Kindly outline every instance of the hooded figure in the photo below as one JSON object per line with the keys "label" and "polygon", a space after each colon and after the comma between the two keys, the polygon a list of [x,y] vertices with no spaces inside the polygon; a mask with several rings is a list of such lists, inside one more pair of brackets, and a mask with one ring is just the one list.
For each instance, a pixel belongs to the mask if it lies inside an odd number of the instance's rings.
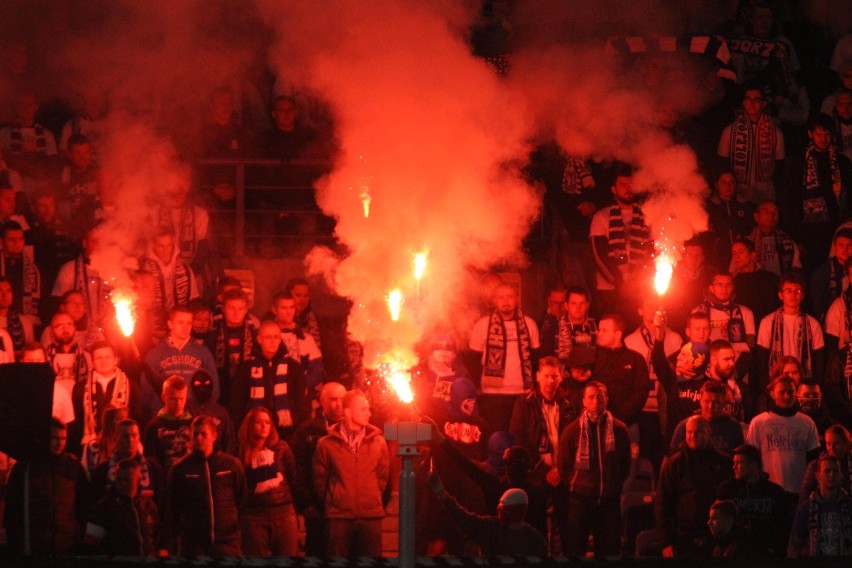
{"label": "hooded figure", "polygon": [[236,455],[237,447],[233,425],[227,410],[221,404],[211,401],[213,390],[213,380],[209,373],[203,370],[197,370],[189,381],[189,385],[192,395],[187,402],[187,409],[192,416],[209,415],[216,421],[218,436],[216,444],[219,450],[232,455]]}

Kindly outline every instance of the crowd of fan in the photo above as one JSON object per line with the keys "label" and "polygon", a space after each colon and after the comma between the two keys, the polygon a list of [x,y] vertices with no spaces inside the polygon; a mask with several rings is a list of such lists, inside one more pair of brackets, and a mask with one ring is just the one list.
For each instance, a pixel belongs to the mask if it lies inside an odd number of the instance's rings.
{"label": "crowd of fan", "polygon": [[[715,191],[707,202],[710,230],[686,242],[667,294],[650,290],[653,242],[629,166],[605,167],[586,157],[536,153],[529,172],[547,185],[546,201],[555,213],[559,282],[547,292],[547,311],[538,322],[520,312],[518,288],[491,272],[482,277],[481,317],[467,333],[433,332],[412,375],[418,409],[414,419],[430,422],[434,434],[417,465],[417,548],[422,554],[661,554],[665,556],[852,556],[852,451],[848,429],[852,424],[852,195],[852,37],[839,40],[830,66],[837,72],[837,89],[813,110],[794,49],[778,30],[771,7],[755,2],[744,28],[727,37],[742,97],[722,121],[682,116],[661,104],[658,127],[693,148]],[[311,306],[309,282],[293,277],[258,319],[240,282],[219,274],[209,216],[197,198],[222,206],[235,200],[233,180],[214,167],[198,173],[209,193],[193,196],[189,181],[166,188],[149,214],[151,228],[132,272],[138,322],[129,338],[120,332],[109,296],[111,281],[90,262],[104,246],[103,222],[115,213],[114,180],[96,164],[108,108],[102,92],[86,92],[81,113],[55,133],[39,124],[39,98],[26,82],[2,110],[11,122],[0,130],[0,356],[3,362],[47,363],[55,374],[50,452],[15,464],[4,457],[4,517],[9,550],[17,554],[102,553],[112,555],[382,555],[382,522],[394,485],[389,475],[395,465],[379,427],[413,411],[389,401],[377,374],[361,366],[359,345],[349,341],[350,374],[329,378],[322,362],[328,347]],[[252,152],[285,160],[330,157],[333,144],[297,120],[296,101],[287,96],[270,100],[271,128],[253,137],[239,122],[233,92],[220,88],[211,95],[201,157],[243,157]],[[652,508],[654,519],[638,535],[627,513]],[[284,169],[283,174],[310,180],[318,171]],[[12,62],[26,78],[26,54],[13,53]],[[283,203],[258,198],[257,208],[279,209]],[[307,536],[300,544],[300,516]]]}

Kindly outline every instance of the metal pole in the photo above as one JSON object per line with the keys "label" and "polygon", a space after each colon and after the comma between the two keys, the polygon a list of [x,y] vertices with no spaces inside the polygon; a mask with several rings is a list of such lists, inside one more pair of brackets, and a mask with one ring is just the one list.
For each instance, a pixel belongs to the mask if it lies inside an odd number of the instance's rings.
{"label": "metal pole", "polygon": [[400,446],[398,454],[402,459],[402,467],[399,480],[399,540],[398,546],[399,550],[399,568],[414,568],[415,562],[415,484],[414,459],[419,455],[416,446]]}

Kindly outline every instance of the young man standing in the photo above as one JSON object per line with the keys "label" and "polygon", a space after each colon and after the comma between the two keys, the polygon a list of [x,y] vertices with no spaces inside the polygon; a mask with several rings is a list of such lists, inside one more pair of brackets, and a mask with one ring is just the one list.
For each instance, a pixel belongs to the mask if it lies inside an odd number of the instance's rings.
{"label": "young man standing", "polygon": [[369,423],[371,415],[369,401],[361,391],[355,390],[347,393],[343,401],[344,415],[342,420],[330,428],[329,433],[319,441],[313,459],[314,486],[317,494],[324,499],[326,517],[328,521],[328,555],[333,556],[351,557],[358,556],[382,556],[382,519],[385,514],[382,496],[388,481],[389,471],[389,455],[386,441],[377,428]]}

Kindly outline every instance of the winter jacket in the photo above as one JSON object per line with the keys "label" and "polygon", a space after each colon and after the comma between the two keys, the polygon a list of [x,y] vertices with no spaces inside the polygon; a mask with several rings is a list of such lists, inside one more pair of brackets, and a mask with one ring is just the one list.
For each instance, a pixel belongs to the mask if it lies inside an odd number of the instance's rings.
{"label": "winter jacket", "polygon": [[356,452],[351,451],[349,444],[342,434],[339,422],[329,430],[329,434],[318,441],[313,460],[313,471],[315,488],[318,495],[324,498],[326,518],[357,519],[382,518],[385,514],[382,496],[387,484],[389,475],[389,454],[386,442],[377,427],[368,424],[366,433]]}
{"label": "winter jacket", "polygon": [[[536,392],[532,392],[516,400],[510,424],[510,432],[514,437],[516,443],[522,445],[529,454],[533,467],[545,475],[550,468],[540,459],[540,455],[549,449],[555,453],[557,448],[549,448],[550,444],[542,406],[542,396]],[[555,396],[555,400],[559,407],[559,420],[557,428],[559,433],[577,416],[577,410],[564,390],[560,389]]]}
{"label": "winter jacket", "polygon": [[607,452],[601,457],[600,448],[605,446],[605,431],[603,420],[596,423],[589,421],[589,455],[590,466],[588,470],[578,469],[576,465],[577,452],[580,441],[580,417],[569,424],[560,435],[559,464],[560,474],[572,493],[585,497],[611,498],[620,496],[623,484],[629,474],[630,466],[630,444],[626,425],[618,419],[614,419],[613,430],[615,441],[614,451]]}
{"label": "winter jacket", "polygon": [[243,467],[237,459],[225,453],[217,451],[207,457],[194,451],[173,465],[169,473],[168,492],[168,511],[166,519],[171,551],[178,551],[177,541],[180,537],[181,553],[186,556],[203,554],[213,556],[230,555],[240,555],[240,534],[239,511],[245,502],[247,490]]}
{"label": "winter jacket", "polygon": [[647,399],[651,385],[647,361],[638,353],[622,346],[614,349],[600,347],[596,349],[596,360],[592,375],[594,379],[599,381],[607,387],[609,402],[609,411],[618,419],[628,425],[635,423]]}

